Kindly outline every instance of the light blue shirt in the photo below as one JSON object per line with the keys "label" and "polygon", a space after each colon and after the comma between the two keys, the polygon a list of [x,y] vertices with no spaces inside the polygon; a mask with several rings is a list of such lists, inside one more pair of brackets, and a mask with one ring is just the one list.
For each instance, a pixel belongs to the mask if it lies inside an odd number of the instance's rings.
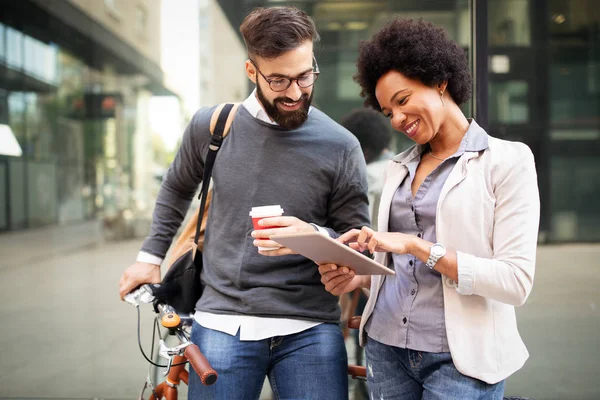
{"label": "light blue shirt", "polygon": [[[409,254],[392,254],[393,265],[397,275],[386,277],[373,313],[366,326],[368,336],[381,343],[402,348],[436,353],[449,351],[445,324],[443,291],[440,273],[429,268],[416,257]],[[457,151],[441,163],[425,178],[414,197],[411,190],[412,183],[423,152],[428,151],[429,146],[422,146],[422,151],[416,153],[415,157],[406,163],[409,173],[395,192],[390,211],[389,232],[400,232],[420,237],[432,243],[436,243],[436,207],[444,183],[460,157],[466,151],[482,151],[488,147],[487,135],[472,122]]]}

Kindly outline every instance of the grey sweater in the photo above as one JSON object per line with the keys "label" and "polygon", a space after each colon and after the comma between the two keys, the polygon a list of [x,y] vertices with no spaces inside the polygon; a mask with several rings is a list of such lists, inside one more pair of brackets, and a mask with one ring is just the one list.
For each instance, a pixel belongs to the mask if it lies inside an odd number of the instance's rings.
{"label": "grey sweater", "polygon": [[[340,233],[369,224],[365,162],[357,138],[314,107],[307,120],[300,128],[289,131],[256,119],[242,106],[238,111],[230,131],[218,153],[213,172],[213,200],[210,207],[204,246],[202,278],[204,292],[196,306],[197,310],[221,314],[235,314],[292,318],[326,322],[338,321],[340,315],[336,297],[325,291],[316,264],[300,255],[269,257],[259,255],[250,235],[253,229],[249,211],[254,206],[280,204],[287,215],[328,228],[333,232]],[[185,131],[180,149],[166,175],[158,195],[150,233],[141,250],[163,259],[202,179],[204,161],[210,140],[209,123],[214,108],[203,108],[196,113]]]}

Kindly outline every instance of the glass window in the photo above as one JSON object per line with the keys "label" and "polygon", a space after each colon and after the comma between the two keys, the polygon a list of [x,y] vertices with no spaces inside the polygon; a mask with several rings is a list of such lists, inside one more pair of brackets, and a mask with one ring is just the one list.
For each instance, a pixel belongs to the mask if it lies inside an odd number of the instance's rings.
{"label": "glass window", "polygon": [[9,196],[11,215],[11,229],[18,229],[27,227],[26,208],[26,193],[25,186],[26,182],[25,171],[25,164],[23,160],[12,157],[8,159],[9,175]]}
{"label": "glass window", "polygon": [[26,105],[23,93],[13,92],[8,95],[8,101],[9,117],[8,122],[24,153],[26,152],[25,147],[26,147],[25,134],[25,111]]}
{"label": "glass window", "polygon": [[338,82],[337,83],[337,97],[342,100],[361,101],[360,90],[360,86],[354,81],[353,76],[356,72],[356,64],[357,52],[342,51],[339,56],[339,61],[337,65],[337,69],[336,74]]}
{"label": "glass window", "polygon": [[83,167],[83,162],[79,165],[67,164],[58,164],[57,169],[58,221],[61,224],[68,222],[82,220],[85,218],[84,201],[83,196],[84,190]]}
{"label": "glass window", "polygon": [[58,82],[57,69],[59,48],[55,45],[51,44],[45,48],[45,51],[43,63],[43,76],[46,82],[47,82],[55,86]]}
{"label": "glass window", "polygon": [[551,202],[552,228],[551,239],[561,241],[600,241],[600,211],[595,205],[600,194],[600,157],[600,103],[599,72],[600,37],[598,28],[600,24],[600,14],[596,0],[550,0],[549,5],[550,16],[549,27],[550,34],[549,41],[550,60],[549,73],[550,128]]}
{"label": "glass window", "polygon": [[56,83],[56,64],[57,50],[55,46],[50,46],[44,43],[26,35],[23,35],[23,62],[22,64],[23,72],[38,79],[46,82],[52,84]]}
{"label": "glass window", "polygon": [[24,35],[23,38],[23,50],[24,54],[23,61],[23,68],[25,72],[38,78],[39,76],[36,72],[36,65],[39,61],[36,54],[37,49],[35,45],[36,41],[32,38],[28,36]]}
{"label": "glass window", "polygon": [[6,61],[9,66],[15,68],[21,68],[23,64],[23,35],[22,33],[11,28],[6,28]]}
{"label": "glass window", "polygon": [[4,25],[0,23],[0,60],[4,60],[5,58],[5,32],[6,30]]}
{"label": "glass window", "polygon": [[34,64],[27,69],[32,72],[35,77],[41,80],[44,80],[44,70],[46,54],[47,45],[41,42],[31,38],[31,48],[32,46]]}
{"label": "glass window", "polygon": [[59,118],[56,122],[56,130],[54,134],[54,154],[60,162],[69,163],[74,163],[79,164],[84,158],[84,136],[82,124],[78,121],[65,118]]}
{"label": "glass window", "polygon": [[0,159],[0,231],[8,229],[8,205],[7,201],[8,189],[7,184],[8,186],[7,176],[8,168],[7,163]]}
{"label": "glass window", "polygon": [[531,46],[530,18],[530,4],[529,0],[489,0],[488,5],[488,16],[489,42],[491,46]]}
{"label": "glass window", "polygon": [[54,144],[54,125],[59,117],[54,108],[56,103],[52,99],[48,99],[44,102],[42,97],[36,94],[30,93],[27,97],[26,119],[27,133],[28,140],[31,150],[31,156],[38,160],[48,160],[56,158],[56,152]]}
{"label": "glass window", "polygon": [[551,37],[550,46],[551,59],[550,76],[551,115],[553,124],[588,125],[595,120],[594,128],[598,129],[598,119],[600,107],[600,72],[598,54],[600,54],[600,37],[597,33],[600,22],[600,13],[592,11],[592,7],[597,8],[596,4],[584,0],[568,1],[551,1],[551,8],[552,20],[550,24]]}
{"label": "glass window", "polygon": [[57,196],[56,165],[53,163],[47,163],[29,162],[27,166],[28,207],[29,227],[44,226],[56,222],[57,212]]}
{"label": "glass window", "polygon": [[529,121],[528,84],[526,81],[508,81],[506,82],[491,82],[489,85],[490,92],[488,109],[489,113],[489,120],[491,123],[512,124],[522,124]]}
{"label": "glass window", "polygon": [[574,155],[556,155],[552,158],[551,167],[552,195],[552,232],[551,239],[558,241],[600,241],[600,214],[596,205],[600,194],[600,184],[598,180],[600,173],[600,163],[597,157],[585,157]]}

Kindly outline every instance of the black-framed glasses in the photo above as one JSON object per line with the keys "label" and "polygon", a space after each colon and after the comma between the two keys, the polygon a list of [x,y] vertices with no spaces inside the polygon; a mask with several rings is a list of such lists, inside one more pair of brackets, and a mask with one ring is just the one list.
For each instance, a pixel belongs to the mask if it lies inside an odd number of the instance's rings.
{"label": "black-framed glasses", "polygon": [[295,78],[281,77],[276,77],[270,78],[264,75],[260,70],[255,62],[251,58],[250,61],[255,67],[258,72],[265,80],[269,85],[270,89],[276,92],[282,92],[288,89],[294,80],[300,88],[307,88],[313,85],[317,80],[320,73],[315,57],[313,55],[313,59],[315,66],[314,70],[301,75]]}

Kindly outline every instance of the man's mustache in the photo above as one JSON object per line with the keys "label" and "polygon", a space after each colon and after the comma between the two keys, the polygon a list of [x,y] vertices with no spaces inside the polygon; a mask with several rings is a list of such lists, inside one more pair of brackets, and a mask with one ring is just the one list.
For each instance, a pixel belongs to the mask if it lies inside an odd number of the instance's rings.
{"label": "man's mustache", "polygon": [[309,97],[308,94],[304,94],[297,100],[292,100],[291,98],[287,97],[280,97],[275,99],[274,101],[275,103],[277,102],[294,103],[300,101],[307,101]]}

